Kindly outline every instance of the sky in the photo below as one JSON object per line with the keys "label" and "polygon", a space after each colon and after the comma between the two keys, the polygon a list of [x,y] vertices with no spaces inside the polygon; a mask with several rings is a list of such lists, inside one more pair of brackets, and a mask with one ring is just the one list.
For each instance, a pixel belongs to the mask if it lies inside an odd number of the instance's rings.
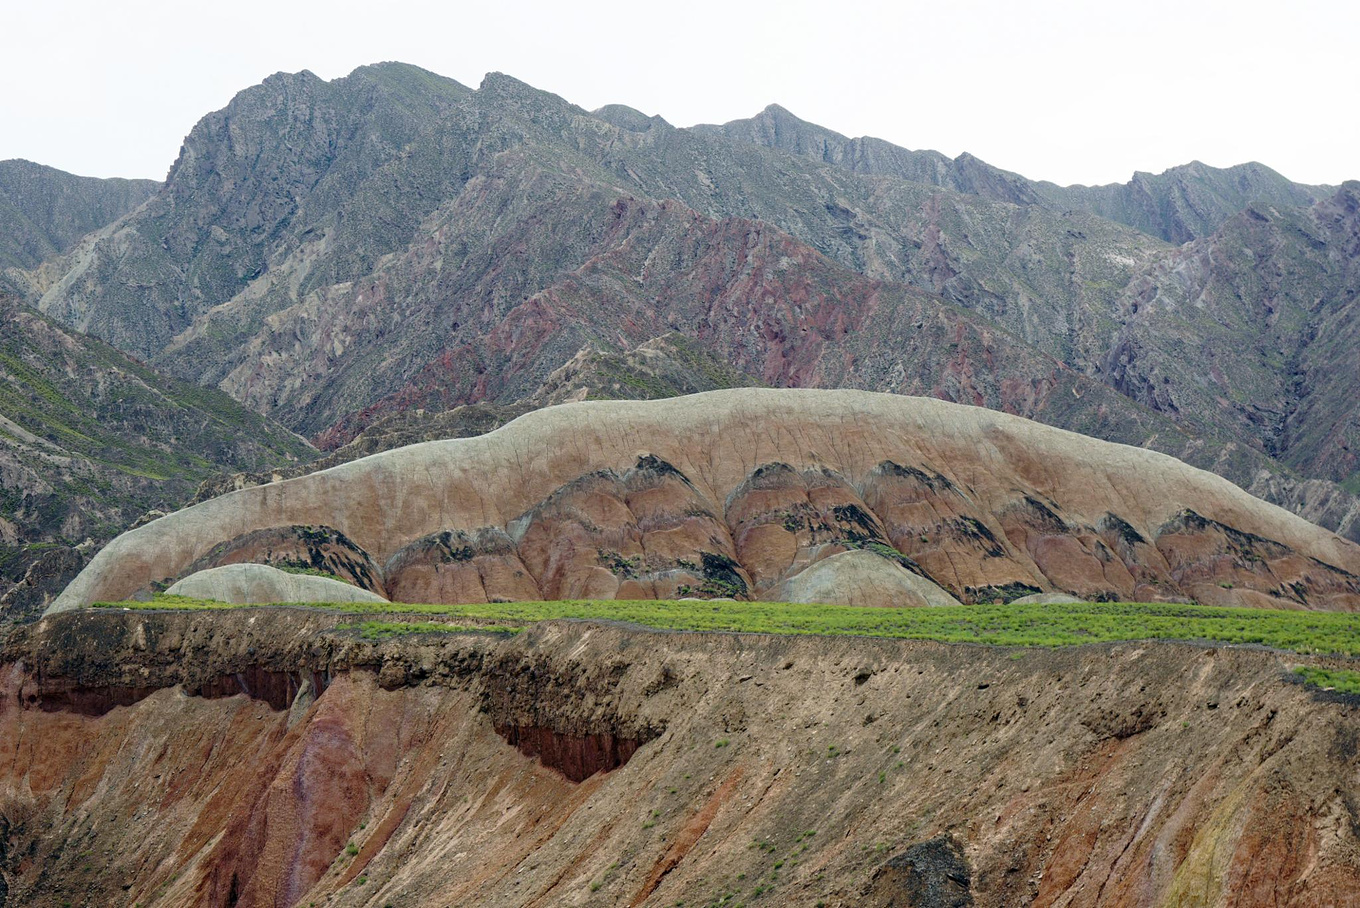
{"label": "sky", "polygon": [[1222,167],[1255,159],[1300,182],[1332,184],[1360,176],[1360,118],[1353,114],[1358,76],[1350,40],[1360,29],[1360,3],[1163,0],[934,0],[930,2],[561,2],[305,2],[242,0],[221,4],[124,0],[0,0],[0,159],[22,157],[83,175],[163,178],[195,121],[271,73],[306,69],[332,80],[363,64],[393,59],[415,64],[475,87],[488,71],[502,71],[589,109],[620,102],[683,126],[751,116],[771,102],[849,136],[872,135],[909,148],[973,154],[998,167],[1062,184],[1123,182],[1137,170],[1156,172],[1194,159]]}

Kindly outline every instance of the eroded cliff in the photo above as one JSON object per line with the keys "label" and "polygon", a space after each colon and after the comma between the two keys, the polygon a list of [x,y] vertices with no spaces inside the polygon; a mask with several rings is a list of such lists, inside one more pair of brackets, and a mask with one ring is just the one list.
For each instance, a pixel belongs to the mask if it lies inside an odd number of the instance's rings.
{"label": "eroded cliff", "polygon": [[11,905],[676,905],[775,903],[795,905],[1360,905],[1360,808],[1353,794],[1360,767],[1360,712],[1347,700],[1290,682],[1295,655],[1166,643],[1019,651],[896,641],[661,633],[572,622],[539,625],[512,637],[483,633],[425,635],[374,644],[333,626],[344,617],[300,609],[209,614],[78,611],[12,632],[0,671],[0,865]]}

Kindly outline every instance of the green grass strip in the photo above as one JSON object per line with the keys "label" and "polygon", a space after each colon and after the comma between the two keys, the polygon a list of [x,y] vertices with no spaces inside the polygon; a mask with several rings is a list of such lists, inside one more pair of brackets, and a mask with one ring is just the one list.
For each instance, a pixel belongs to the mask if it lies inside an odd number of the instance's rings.
{"label": "green grass strip", "polygon": [[1347,670],[1340,670],[1306,666],[1295,669],[1295,673],[1301,676],[1308,685],[1324,689],[1328,689],[1350,694],[1360,694],[1360,672]]}
{"label": "green grass strip", "polygon": [[358,630],[362,639],[373,641],[380,641],[413,634],[487,632],[513,634],[524,630],[523,626],[489,625],[460,625],[438,622],[397,622],[368,621],[360,623],[337,625],[336,630]]}
{"label": "green grass strip", "polygon": [[[1089,643],[1143,640],[1183,640],[1233,644],[1252,644],[1304,653],[1360,655],[1360,614],[1232,608],[1175,604],[1105,603],[1049,605],[976,605],[927,608],[863,608],[834,605],[726,601],[605,600],[422,605],[398,603],[287,603],[293,606],[322,608],[360,615],[406,615],[521,623],[570,618],[619,621],[664,630],[865,636],[1018,646],[1065,646]],[[150,602],[100,603],[96,607],[147,609],[215,609],[240,607],[182,597],[157,596]]]}

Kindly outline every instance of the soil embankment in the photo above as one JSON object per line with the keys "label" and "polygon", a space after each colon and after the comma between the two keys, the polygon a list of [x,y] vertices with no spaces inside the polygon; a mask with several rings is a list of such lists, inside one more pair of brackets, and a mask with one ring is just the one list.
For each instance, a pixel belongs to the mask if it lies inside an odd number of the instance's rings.
{"label": "soil embankment", "polygon": [[1290,681],[1298,656],[1256,650],[1173,644],[1131,644],[1055,650],[1012,650],[899,641],[662,633],[571,622],[542,624],[513,637],[474,633],[417,636],[376,643],[330,629],[337,615],[283,609],[218,613],[72,612],[11,632],[0,668],[0,905],[288,906],[625,905],[726,904],[984,906],[1041,905],[1360,905],[1360,709]]}

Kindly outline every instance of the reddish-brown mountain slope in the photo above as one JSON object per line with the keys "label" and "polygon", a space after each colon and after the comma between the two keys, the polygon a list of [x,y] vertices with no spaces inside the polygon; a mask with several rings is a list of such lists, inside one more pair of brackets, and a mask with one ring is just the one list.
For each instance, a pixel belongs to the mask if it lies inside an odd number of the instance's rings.
{"label": "reddish-brown mountain slope", "polygon": [[907,593],[914,576],[969,602],[1058,589],[1087,599],[1192,599],[1206,603],[1337,609],[1360,609],[1360,547],[1250,496],[1229,482],[1156,453],[1100,441],[978,407],[868,392],[740,389],[648,402],[577,403],[532,412],[485,436],[412,445],[302,477],[231,492],[126,533],[103,550],[52,607],[61,610],[124,597],[218,564],[249,561],[311,564],[403,601],[470,601],[573,598],[666,598],[695,595],[782,599],[813,595],[799,577],[819,562],[839,564],[856,583],[812,585],[865,604],[924,604],[938,592]]}

